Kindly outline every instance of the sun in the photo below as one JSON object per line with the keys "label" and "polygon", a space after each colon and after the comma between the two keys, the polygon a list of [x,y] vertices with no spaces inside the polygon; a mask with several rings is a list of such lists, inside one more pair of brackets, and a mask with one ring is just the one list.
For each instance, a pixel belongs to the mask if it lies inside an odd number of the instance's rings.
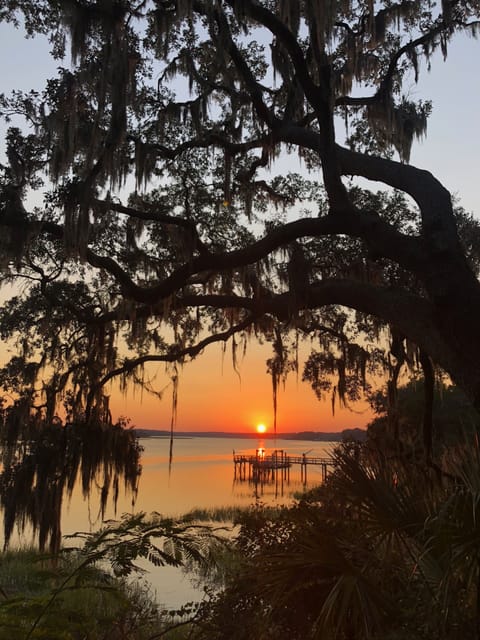
{"label": "sun", "polygon": [[256,429],[257,433],[261,433],[262,434],[266,432],[267,428],[264,423],[261,423],[257,425]]}

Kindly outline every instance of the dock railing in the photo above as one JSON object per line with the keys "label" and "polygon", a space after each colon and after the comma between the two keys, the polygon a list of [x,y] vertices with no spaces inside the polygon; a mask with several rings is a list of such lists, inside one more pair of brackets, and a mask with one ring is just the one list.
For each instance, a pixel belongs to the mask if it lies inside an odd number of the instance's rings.
{"label": "dock railing", "polygon": [[275,450],[270,454],[266,454],[264,449],[257,449],[256,454],[245,454],[233,452],[234,472],[234,477],[243,480],[249,479],[255,481],[273,476],[277,473],[280,472],[284,478],[289,479],[289,474],[290,468],[294,465],[300,465],[301,471],[301,479],[305,483],[307,479],[307,469],[309,465],[320,466],[321,470],[322,482],[326,479],[329,468],[331,469],[334,465],[334,458],[323,456],[317,457],[304,454],[298,455],[289,455],[283,450]]}

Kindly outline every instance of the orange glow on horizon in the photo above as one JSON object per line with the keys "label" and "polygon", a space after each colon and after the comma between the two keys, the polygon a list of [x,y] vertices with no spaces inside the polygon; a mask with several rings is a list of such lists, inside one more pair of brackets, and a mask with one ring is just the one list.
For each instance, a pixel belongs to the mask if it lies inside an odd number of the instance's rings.
{"label": "orange glow on horizon", "polygon": [[[234,368],[229,357],[218,348],[213,347],[181,369],[179,379],[176,431],[212,431],[235,433],[263,433],[257,430],[258,425],[273,425],[274,420],[271,376],[267,373],[265,362],[272,355],[268,345],[252,344],[245,357]],[[278,394],[277,433],[309,431],[336,432],[355,427],[364,428],[373,417],[371,409],[366,402],[352,404],[353,411],[337,406],[333,416],[330,396],[319,402],[310,385],[290,375]],[[124,416],[131,418],[131,424],[139,428],[169,430],[172,413],[172,386],[169,373],[164,365],[150,364],[145,369],[145,378],[154,382],[153,387],[162,393],[161,399],[145,391],[129,389],[126,394],[121,394],[117,386],[111,386],[111,409],[113,417]],[[274,430],[269,426],[267,432]]]}

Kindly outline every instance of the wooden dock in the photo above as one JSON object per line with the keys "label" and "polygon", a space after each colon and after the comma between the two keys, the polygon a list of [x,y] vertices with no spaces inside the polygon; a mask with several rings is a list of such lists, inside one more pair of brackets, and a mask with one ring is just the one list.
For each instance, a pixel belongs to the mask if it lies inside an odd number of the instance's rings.
{"label": "wooden dock", "polygon": [[307,479],[307,469],[309,465],[320,466],[322,481],[326,479],[329,468],[332,468],[334,464],[333,458],[329,457],[321,457],[307,456],[306,454],[296,455],[289,455],[283,450],[275,450],[270,454],[266,454],[264,449],[257,449],[256,453],[248,455],[243,454],[239,454],[233,451],[234,475],[234,479],[267,482],[274,479],[280,474],[281,478],[288,481],[290,476],[290,470],[293,465],[300,465],[302,482],[306,483]]}

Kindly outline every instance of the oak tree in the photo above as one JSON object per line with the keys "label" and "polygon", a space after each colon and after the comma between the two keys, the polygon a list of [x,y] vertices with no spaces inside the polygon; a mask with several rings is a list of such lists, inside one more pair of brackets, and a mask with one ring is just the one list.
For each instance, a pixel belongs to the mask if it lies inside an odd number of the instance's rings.
{"label": "oak tree", "polygon": [[[5,281],[26,283],[4,306],[0,320],[2,338],[17,340],[17,355],[1,370],[2,387],[19,391],[50,420],[67,392],[71,416],[108,416],[105,387],[114,378],[147,384],[140,370],[149,360],[171,363],[172,381],[179,379],[174,364],[199,355],[212,341],[232,341],[234,356],[245,338],[265,335],[275,351],[269,366],[275,386],[294,363],[286,345],[292,330],[314,335],[319,344],[304,373],[320,393],[325,386],[324,371],[337,375],[337,392],[344,398],[365,384],[365,372],[382,361],[377,342],[381,334],[391,347],[390,366],[393,378],[415,348],[425,371],[440,366],[480,409],[480,286],[478,280],[478,227],[474,219],[456,209],[449,192],[428,170],[408,164],[412,142],[425,135],[430,103],[411,100],[402,87],[412,79],[417,80],[438,49],[445,57],[453,37],[477,32],[480,2],[461,0],[384,0],[143,0],[15,0],[1,3],[0,19],[22,26],[29,35],[47,34],[60,69],[42,91],[17,91],[0,99],[3,118],[13,119],[6,137],[6,159],[0,175],[0,213],[2,264]],[[385,185],[382,192],[359,189],[357,177]]]}

